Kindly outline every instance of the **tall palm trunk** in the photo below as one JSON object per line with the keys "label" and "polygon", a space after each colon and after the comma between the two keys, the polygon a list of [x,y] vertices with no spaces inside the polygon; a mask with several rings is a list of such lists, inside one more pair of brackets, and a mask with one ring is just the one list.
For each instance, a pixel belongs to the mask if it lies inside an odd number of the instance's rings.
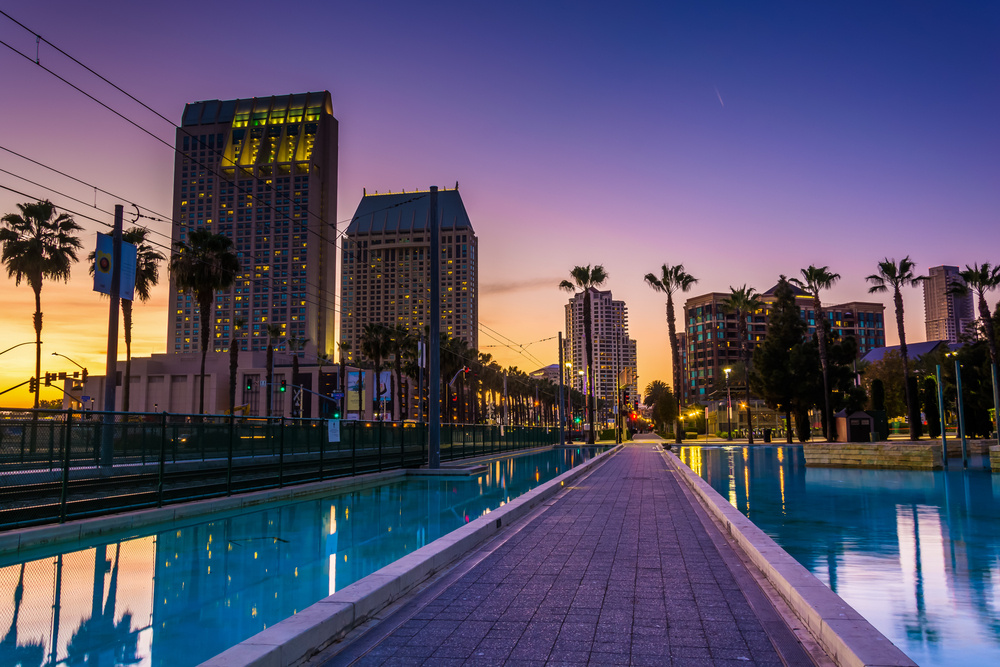
{"label": "tall palm trunk", "polygon": [[39,409],[39,399],[41,383],[41,346],[42,316],[40,296],[41,284],[41,276],[39,276],[38,281],[32,283],[35,300],[34,327],[36,335],[36,348],[35,375],[37,386],[34,397],[34,409]]}
{"label": "tall palm trunk", "polygon": [[675,443],[682,443],[682,437],[680,426],[680,404],[682,392],[682,373],[680,358],[681,358],[676,331],[674,306],[671,293],[667,291],[667,306],[668,336],[670,343],[674,385],[675,415],[674,425]]}
{"label": "tall palm trunk", "polygon": [[199,407],[198,414],[203,416],[204,412],[205,386],[205,375],[206,359],[209,341],[209,321],[212,303],[210,299],[199,299],[201,352],[200,373],[200,385]]}
{"label": "tall palm trunk", "polygon": [[830,413],[830,402],[828,376],[828,364],[825,326],[826,322],[825,314],[821,306],[818,296],[814,300],[814,305],[817,325],[816,325],[823,384],[824,412],[823,426],[825,431],[824,435],[829,443],[833,441],[832,426],[832,416]]}
{"label": "tall palm trunk", "polygon": [[750,395],[749,376],[749,365],[750,361],[748,324],[746,320],[747,315],[743,313],[738,313],[740,320],[740,328],[741,332],[740,341],[741,348],[739,352],[744,364],[745,396],[746,415],[748,431],[748,444],[754,444],[754,437],[752,425],[752,411]]}
{"label": "tall palm trunk", "polygon": [[123,381],[122,404],[122,412],[129,412],[130,408],[131,349],[132,331],[132,302],[128,300],[122,299],[121,303],[122,309],[124,334],[124,338],[126,349],[126,363]]}
{"label": "tall palm trunk", "polygon": [[906,409],[906,418],[909,426],[910,440],[917,440],[919,436],[918,425],[913,417],[916,413],[919,420],[919,415],[916,411],[913,401],[916,397],[911,396],[909,384],[909,365],[908,352],[905,335],[903,303],[901,293],[897,285],[894,289],[894,301],[897,330],[900,342],[900,353],[902,360],[904,375],[904,394]]}
{"label": "tall palm trunk", "polygon": [[231,340],[229,351],[229,369],[230,373],[229,382],[229,395],[230,413],[234,415],[236,406],[236,379],[238,371],[238,362],[239,352],[238,341],[235,334]]}
{"label": "tall palm trunk", "polygon": [[[397,349],[394,361],[394,366],[396,389],[396,410],[398,410],[400,420],[404,419],[403,397],[404,395],[402,383],[402,355],[401,351]],[[391,419],[395,419],[395,415],[391,415]]]}
{"label": "tall palm trunk", "polygon": [[587,363],[587,378],[591,389],[588,393],[587,405],[588,417],[590,428],[587,437],[588,444],[595,444],[595,403],[594,391],[593,350],[591,312],[591,298],[590,289],[585,289],[584,308],[585,344]]}
{"label": "tall palm trunk", "polygon": [[266,352],[266,381],[265,404],[265,416],[270,417],[272,412],[273,382],[273,366],[274,348],[273,344],[270,340]]}
{"label": "tall palm trunk", "polygon": [[342,396],[340,406],[341,418],[346,418],[347,393],[346,386],[346,365],[341,354],[340,367],[340,392]]}

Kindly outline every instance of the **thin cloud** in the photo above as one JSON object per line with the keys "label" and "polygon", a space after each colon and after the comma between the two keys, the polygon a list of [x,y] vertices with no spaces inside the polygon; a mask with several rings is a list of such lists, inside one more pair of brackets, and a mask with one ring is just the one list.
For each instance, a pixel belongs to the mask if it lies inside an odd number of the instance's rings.
{"label": "thin cloud", "polygon": [[562,278],[554,277],[516,281],[510,281],[480,285],[480,295],[495,295],[542,289],[548,289],[552,290],[557,288]]}

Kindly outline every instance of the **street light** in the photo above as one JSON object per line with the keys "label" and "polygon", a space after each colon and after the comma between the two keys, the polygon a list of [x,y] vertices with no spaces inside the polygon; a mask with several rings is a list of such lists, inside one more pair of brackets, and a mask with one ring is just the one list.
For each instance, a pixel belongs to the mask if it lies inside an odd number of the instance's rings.
{"label": "street light", "polygon": [[958,414],[958,425],[962,451],[963,467],[968,468],[967,444],[965,428],[964,405],[962,390],[961,365],[959,359],[958,352],[949,352],[945,355],[954,357],[956,377],[956,391],[957,397],[956,406]]}
{"label": "street light", "polygon": [[65,355],[56,352],[52,352],[51,355],[56,356],[62,357],[68,360],[75,365],[83,370],[87,370],[84,367],[74,360]]}
{"label": "street light", "polygon": [[0,355],[4,354],[9,351],[21,346],[26,345],[35,345],[37,341],[28,341],[26,342],[20,343],[10,347],[0,353]]}
{"label": "street light", "polygon": [[727,440],[730,441],[733,439],[732,434],[731,394],[730,381],[730,374],[732,369],[728,367],[724,369],[724,371],[726,378],[727,400]]}

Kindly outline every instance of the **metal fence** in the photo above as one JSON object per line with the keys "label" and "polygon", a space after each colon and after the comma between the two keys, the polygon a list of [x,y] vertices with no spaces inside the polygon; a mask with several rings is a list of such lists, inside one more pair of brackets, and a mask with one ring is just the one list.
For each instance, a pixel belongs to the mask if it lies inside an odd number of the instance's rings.
{"label": "metal fence", "polygon": [[[426,425],[408,422],[341,421],[331,424],[329,420],[185,415],[161,413],[126,413],[0,409],[0,530],[54,522],[346,476],[424,465],[428,458]],[[525,426],[467,425],[441,425],[441,458],[442,462],[554,444],[558,439],[558,429]]]}

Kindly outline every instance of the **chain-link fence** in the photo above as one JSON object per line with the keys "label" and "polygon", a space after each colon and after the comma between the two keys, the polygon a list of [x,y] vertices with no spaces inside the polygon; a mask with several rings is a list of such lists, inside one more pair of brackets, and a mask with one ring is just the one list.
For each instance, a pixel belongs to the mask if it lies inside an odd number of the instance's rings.
{"label": "chain-link fence", "polygon": [[[378,422],[224,416],[0,409],[0,530],[66,520],[358,474],[425,465],[427,458],[427,425],[407,422]],[[558,439],[558,429],[518,426],[504,428],[493,425],[441,425],[441,461],[449,461],[554,444]]]}

